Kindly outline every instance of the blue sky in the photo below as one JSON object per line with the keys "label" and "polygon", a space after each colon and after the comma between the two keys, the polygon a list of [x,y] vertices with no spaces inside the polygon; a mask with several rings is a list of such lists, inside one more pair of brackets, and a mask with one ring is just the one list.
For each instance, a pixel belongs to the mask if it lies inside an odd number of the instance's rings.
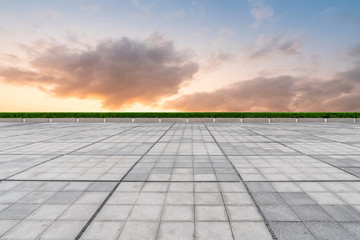
{"label": "blue sky", "polygon": [[[133,111],[142,110],[146,111],[189,110],[193,109],[179,107],[174,101],[181,102],[188,97],[200,97],[199,93],[216,94],[219,90],[228,89],[234,84],[238,87],[246,88],[243,83],[257,78],[272,79],[282,76],[290,76],[292,80],[294,94],[288,99],[289,105],[284,108],[276,108],[277,101],[270,105],[263,106],[220,104],[215,110],[251,111],[276,110],[292,111],[305,110],[354,110],[343,98],[359,100],[355,90],[340,92],[335,96],[324,96],[318,100],[323,103],[308,109],[298,104],[298,96],[306,96],[303,90],[297,88],[306,80],[323,86],[327,82],[333,80],[343,72],[351,71],[356,68],[359,60],[358,56],[350,53],[360,44],[360,0],[341,1],[337,0],[298,1],[272,0],[227,0],[221,1],[211,0],[185,1],[165,0],[107,0],[103,1],[91,0],[18,1],[2,0],[0,12],[0,34],[2,43],[0,47],[0,89],[5,92],[0,100],[14,103],[9,107],[0,105],[0,110],[50,110],[48,105],[40,103],[45,99],[61,111],[63,105],[76,111],[90,105],[86,110],[97,111],[114,110]],[[120,43],[125,38],[148,51],[158,48],[174,60],[173,68],[181,68],[183,76],[174,83],[171,76],[158,84],[173,86],[153,96],[137,91],[125,99],[115,100],[117,92],[104,92],[84,88],[67,94],[58,89],[70,88],[58,80],[44,82],[38,79],[56,75],[72,83],[93,85],[93,82],[81,82],[80,77],[66,68],[58,69],[54,66],[47,66],[42,59],[58,57],[57,63],[72,53],[73,59],[83,59],[90,54],[100,54],[103,60],[111,56],[103,56],[95,50],[103,43],[109,41],[112,48],[125,47],[124,42]],[[131,66],[127,69],[122,64],[121,71],[128,72],[129,80],[109,74],[108,66],[93,73],[97,77],[94,82],[103,84],[102,88],[106,90],[109,84],[123,88],[136,89],[132,86],[142,85],[152,79],[134,80],[132,85],[131,78],[137,79],[138,75]],[[14,97],[19,96],[37,96],[28,109],[17,102]],[[51,55],[53,47],[66,49],[67,56]],[[190,61],[198,67],[188,73],[182,67]],[[144,62],[137,62],[140,72],[147,70],[142,64],[147,66],[143,57]],[[125,61],[133,56],[120,55],[116,59]],[[167,65],[161,63],[158,68],[168,72]],[[196,110],[209,110],[206,105],[196,107]],[[226,101],[240,101],[233,92],[234,97]],[[344,102],[337,108],[333,101]],[[34,73],[39,74],[37,79],[31,79]],[[30,73],[24,81],[25,72]],[[108,105],[110,100],[118,103]],[[181,55],[181,62],[176,56]],[[76,62],[82,66],[86,63]],[[357,89],[356,84],[350,88]]]}

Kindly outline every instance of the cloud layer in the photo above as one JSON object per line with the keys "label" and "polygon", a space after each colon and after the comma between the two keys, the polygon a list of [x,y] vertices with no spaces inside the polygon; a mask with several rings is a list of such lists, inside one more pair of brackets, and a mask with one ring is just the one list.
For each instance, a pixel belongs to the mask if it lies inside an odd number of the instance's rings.
{"label": "cloud layer", "polygon": [[136,103],[151,105],[155,104],[160,98],[176,94],[181,85],[186,81],[191,79],[198,70],[198,64],[192,61],[190,55],[185,51],[176,50],[172,42],[165,39],[159,35],[155,34],[142,41],[125,38],[117,40],[109,40],[101,42],[93,49],[85,51],[74,50],[62,45],[51,46],[41,53],[40,52],[30,64],[35,71],[29,71],[17,68],[0,68],[0,76],[6,82],[12,84],[35,86],[58,97],[92,98],[101,100],[104,108],[116,109]]}
{"label": "cloud layer", "polygon": [[266,5],[264,0],[249,0],[251,8],[250,7],[250,12],[253,17],[255,21],[252,25],[252,27],[257,28],[264,20],[273,18],[274,12],[271,6],[267,5]]}
{"label": "cloud layer", "polygon": [[292,56],[296,55],[300,53],[301,45],[300,39],[296,37],[288,37],[281,35],[260,35],[256,48],[250,50],[246,59],[251,60],[260,59],[268,57],[272,57],[275,55]]}
{"label": "cloud layer", "polygon": [[352,68],[347,71],[336,74],[332,80],[324,81],[299,77],[281,76],[270,78],[257,78],[245,81],[240,81],[233,84],[212,92],[201,92],[182,96],[174,100],[165,103],[165,107],[185,111],[360,111],[360,62],[357,62]]}

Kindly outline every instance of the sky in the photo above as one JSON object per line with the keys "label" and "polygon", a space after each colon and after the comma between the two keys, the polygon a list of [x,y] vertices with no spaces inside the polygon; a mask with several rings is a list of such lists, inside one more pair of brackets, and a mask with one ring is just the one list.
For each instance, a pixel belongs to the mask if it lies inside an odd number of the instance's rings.
{"label": "sky", "polygon": [[360,0],[188,0],[15,0],[0,0],[0,112],[32,111],[75,111],[79,112],[118,111],[282,111],[288,112],[312,111],[360,111]]}

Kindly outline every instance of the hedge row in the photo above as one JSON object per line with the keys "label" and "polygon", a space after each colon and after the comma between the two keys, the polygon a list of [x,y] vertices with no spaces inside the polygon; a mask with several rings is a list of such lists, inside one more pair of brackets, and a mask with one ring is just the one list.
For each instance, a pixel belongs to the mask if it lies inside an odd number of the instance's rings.
{"label": "hedge row", "polygon": [[0,112],[0,118],[360,118],[360,112]]}

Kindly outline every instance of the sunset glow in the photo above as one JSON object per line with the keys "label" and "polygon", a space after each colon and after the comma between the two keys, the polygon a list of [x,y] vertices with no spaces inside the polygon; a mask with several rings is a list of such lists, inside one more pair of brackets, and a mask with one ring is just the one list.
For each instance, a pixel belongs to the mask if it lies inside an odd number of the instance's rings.
{"label": "sunset glow", "polygon": [[2,0],[0,11],[0,111],[208,111],[360,111],[360,2],[356,0],[345,1],[337,0],[318,1],[232,0],[227,1],[207,0],[180,1],[164,0],[110,0],[102,1],[92,0],[20,1]]}

